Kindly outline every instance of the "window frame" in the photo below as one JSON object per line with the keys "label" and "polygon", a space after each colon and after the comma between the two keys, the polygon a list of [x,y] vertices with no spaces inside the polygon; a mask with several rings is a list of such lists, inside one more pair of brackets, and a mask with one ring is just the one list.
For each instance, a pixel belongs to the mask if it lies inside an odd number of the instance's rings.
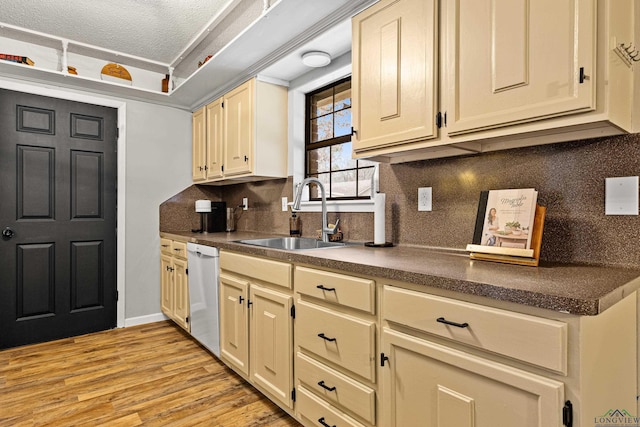
{"label": "window frame", "polygon": [[[304,161],[304,178],[313,177],[317,178],[321,175],[327,174],[329,177],[329,188],[325,188],[327,195],[327,200],[336,201],[350,201],[367,200],[371,199],[371,195],[358,196],[358,185],[360,181],[357,177],[361,171],[375,168],[375,165],[360,167],[360,159],[354,159],[356,163],[355,167],[351,168],[333,170],[331,163],[331,154],[328,159],[330,163],[328,172],[316,173],[310,173],[309,166],[309,153],[317,149],[334,146],[346,143],[351,141],[353,133],[353,125],[349,134],[331,138],[326,140],[316,142],[312,142],[312,120],[323,116],[312,117],[312,100],[314,95],[332,89],[332,97],[335,101],[335,89],[346,82],[350,82],[350,90],[352,79],[350,75],[319,87],[305,94],[305,116]],[[356,175],[356,196],[335,197],[331,197],[332,183],[332,179],[335,173],[341,173],[353,170]],[[316,197],[311,197],[311,192],[309,192],[309,201],[317,201],[321,200],[320,196]],[[324,116],[331,114],[335,117],[336,111],[332,111]],[[348,109],[352,109],[352,103],[351,101]],[[347,109],[345,108],[338,111],[343,111]]]}

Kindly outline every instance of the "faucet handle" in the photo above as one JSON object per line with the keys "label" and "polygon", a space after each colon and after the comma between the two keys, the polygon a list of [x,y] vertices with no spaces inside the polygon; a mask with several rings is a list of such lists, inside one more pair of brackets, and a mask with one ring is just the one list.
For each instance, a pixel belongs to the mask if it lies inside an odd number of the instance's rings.
{"label": "faucet handle", "polygon": [[331,229],[330,230],[330,234],[334,234],[337,233],[338,229],[338,227],[340,220],[341,219],[337,218],[333,228]]}

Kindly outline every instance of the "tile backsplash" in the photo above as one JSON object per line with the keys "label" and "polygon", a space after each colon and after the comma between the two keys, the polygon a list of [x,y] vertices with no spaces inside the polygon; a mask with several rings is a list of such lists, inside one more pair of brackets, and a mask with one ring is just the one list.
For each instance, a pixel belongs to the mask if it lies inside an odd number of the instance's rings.
{"label": "tile backsplash", "polygon": [[[547,207],[541,255],[542,261],[640,267],[640,251],[636,248],[640,238],[640,220],[638,216],[604,216],[605,177],[640,176],[640,134],[621,136],[500,151],[470,156],[412,162],[394,165],[380,164],[380,191],[386,193],[386,238],[397,244],[463,249],[471,241],[480,191],[507,188],[536,188],[539,192],[538,203]],[[249,198],[249,211],[236,210],[236,229],[241,230],[287,234],[289,213],[281,211],[281,197],[292,198],[292,178],[232,185],[220,187],[193,185],[160,206],[160,231],[186,230],[198,227],[199,219],[193,208],[196,199],[226,200],[228,207],[241,205],[243,196]],[[345,239],[355,241],[373,240],[373,213],[329,213],[330,223],[339,215]],[[417,191],[418,187],[433,187],[433,211],[420,213],[417,209]],[[303,236],[313,236],[320,225],[320,213],[300,213]]]}

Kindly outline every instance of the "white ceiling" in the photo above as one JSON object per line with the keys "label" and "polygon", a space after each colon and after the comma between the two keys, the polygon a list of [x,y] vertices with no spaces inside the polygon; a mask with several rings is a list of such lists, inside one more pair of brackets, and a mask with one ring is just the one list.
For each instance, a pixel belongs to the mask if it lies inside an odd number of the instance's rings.
{"label": "white ceiling", "polygon": [[203,30],[208,23],[226,7],[233,0],[18,0],[0,0],[0,21],[9,24],[127,54],[164,63],[170,63],[189,45],[191,40]]}

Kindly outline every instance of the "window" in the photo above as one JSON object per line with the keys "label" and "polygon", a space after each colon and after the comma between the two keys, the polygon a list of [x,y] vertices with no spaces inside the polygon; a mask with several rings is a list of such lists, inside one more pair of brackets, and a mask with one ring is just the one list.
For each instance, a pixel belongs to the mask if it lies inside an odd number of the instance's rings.
{"label": "window", "polygon": [[[366,160],[356,160],[351,158],[352,147],[351,142],[351,78],[349,77],[307,94],[306,99],[305,176],[318,178],[324,185],[328,199],[339,200],[368,199],[371,195],[371,176],[377,163]],[[319,200],[321,196],[317,185],[310,185],[310,200]]]}

